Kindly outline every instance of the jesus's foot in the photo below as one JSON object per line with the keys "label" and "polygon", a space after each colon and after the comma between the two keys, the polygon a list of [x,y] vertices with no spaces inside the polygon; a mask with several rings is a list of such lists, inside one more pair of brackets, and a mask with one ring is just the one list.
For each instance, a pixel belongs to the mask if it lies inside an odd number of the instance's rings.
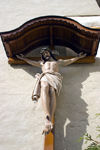
{"label": "jesus's foot", "polygon": [[50,133],[53,128],[53,125],[49,118],[49,116],[46,116],[45,127],[42,133],[42,134],[46,135]]}

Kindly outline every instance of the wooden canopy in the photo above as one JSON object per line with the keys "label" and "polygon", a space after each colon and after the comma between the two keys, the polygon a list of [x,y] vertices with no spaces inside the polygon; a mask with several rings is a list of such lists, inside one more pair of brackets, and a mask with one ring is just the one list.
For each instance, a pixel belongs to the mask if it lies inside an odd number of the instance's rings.
{"label": "wooden canopy", "polygon": [[[63,46],[71,48],[71,49],[77,53],[82,52],[87,53],[87,58],[94,58],[96,55],[100,38],[100,29],[94,29],[83,26],[74,20],[70,19],[66,17],[56,16],[43,16],[45,17],[41,17],[33,19],[25,23],[18,28],[14,30],[0,33],[1,37],[6,53],[7,57],[9,58],[9,62],[10,64],[17,63],[18,61],[17,57],[16,59],[16,54],[21,54],[19,53],[26,54],[35,49],[41,46],[50,46],[51,48],[55,46]],[[35,56],[34,55],[32,59],[34,59]]]}

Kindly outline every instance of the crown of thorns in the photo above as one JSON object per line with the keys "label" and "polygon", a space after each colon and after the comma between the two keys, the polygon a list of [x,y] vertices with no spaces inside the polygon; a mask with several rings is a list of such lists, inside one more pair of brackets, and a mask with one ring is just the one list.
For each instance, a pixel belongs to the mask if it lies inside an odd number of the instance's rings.
{"label": "crown of thorns", "polygon": [[42,48],[40,52],[41,55],[43,52],[48,51],[52,53],[51,50],[50,50],[46,48]]}
{"label": "crown of thorns", "polygon": [[43,52],[47,51],[53,54],[59,55],[59,52],[55,50],[51,51],[51,50],[46,48],[42,48],[40,52],[40,54],[43,54]]}

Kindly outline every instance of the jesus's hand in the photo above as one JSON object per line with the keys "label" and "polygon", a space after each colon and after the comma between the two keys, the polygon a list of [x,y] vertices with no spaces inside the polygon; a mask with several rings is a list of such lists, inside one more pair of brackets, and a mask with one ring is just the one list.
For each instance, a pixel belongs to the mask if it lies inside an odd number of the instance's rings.
{"label": "jesus's hand", "polygon": [[80,58],[84,58],[87,54],[88,53],[83,54],[83,52],[79,53],[78,56]]}
{"label": "jesus's hand", "polygon": [[18,55],[16,55],[17,57],[18,58],[22,60],[24,60],[25,56],[22,54]]}

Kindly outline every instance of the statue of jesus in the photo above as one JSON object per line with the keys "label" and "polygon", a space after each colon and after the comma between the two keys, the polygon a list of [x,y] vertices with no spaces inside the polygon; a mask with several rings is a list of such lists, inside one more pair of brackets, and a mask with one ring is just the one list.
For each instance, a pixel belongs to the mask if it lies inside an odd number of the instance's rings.
{"label": "statue of jesus", "polygon": [[41,61],[35,61],[27,59],[24,55],[20,54],[21,55],[17,55],[18,58],[25,61],[29,64],[33,66],[40,67],[41,67],[42,71],[42,73],[41,74],[37,73],[36,76],[36,84],[32,94],[32,100],[36,100],[37,101],[41,94],[41,96],[43,108],[45,115],[45,126],[42,134],[46,135],[46,134],[50,133],[53,128],[52,120],[53,118],[56,106],[56,96],[60,96],[59,95],[62,85],[62,80],[63,78],[59,72],[60,67],[65,66],[66,66],[73,63],[78,60],[78,59],[83,58],[87,55],[86,54],[80,53],[77,57],[69,59],[64,60],[60,59],[58,61],[52,53],[52,51],[46,48],[42,48],[40,54],[41,52]]}

